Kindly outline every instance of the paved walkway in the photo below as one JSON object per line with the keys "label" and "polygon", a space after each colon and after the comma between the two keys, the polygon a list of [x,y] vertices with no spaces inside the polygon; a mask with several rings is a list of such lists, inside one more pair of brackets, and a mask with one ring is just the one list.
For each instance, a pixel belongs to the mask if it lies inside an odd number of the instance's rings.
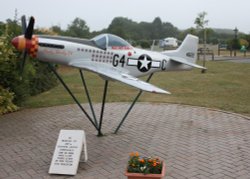
{"label": "paved walkway", "polygon": [[[238,56],[234,57],[226,56],[215,56],[214,59],[216,61],[224,61],[228,62],[243,63],[250,63],[250,58],[248,57]],[[213,60],[211,58],[210,59],[208,55],[207,59],[209,60]]]}
{"label": "paved walkway", "polygon": [[[103,132],[107,135],[103,137],[97,137],[95,130],[82,114],[76,105],[72,105],[34,109],[27,109],[0,117],[0,178],[19,178],[23,179],[36,178],[73,178],[96,179],[125,179],[123,175],[128,157],[130,151],[137,151],[142,154],[147,155],[156,155],[165,160],[167,165],[167,179],[183,179],[181,178],[194,179],[210,178],[217,179],[228,179],[233,178],[246,179],[250,179],[250,120],[243,116],[213,110],[204,108],[170,104],[159,104],[141,103],[137,104],[122,127],[117,135],[112,133],[119,122],[125,109],[129,107],[127,103],[109,103],[106,107],[105,117],[103,123]],[[89,159],[87,163],[80,163],[77,175],[73,177],[56,175],[49,175],[48,171],[56,142],[60,129],[84,129],[87,135],[87,139]],[[96,104],[95,108],[100,110],[100,104]]]}

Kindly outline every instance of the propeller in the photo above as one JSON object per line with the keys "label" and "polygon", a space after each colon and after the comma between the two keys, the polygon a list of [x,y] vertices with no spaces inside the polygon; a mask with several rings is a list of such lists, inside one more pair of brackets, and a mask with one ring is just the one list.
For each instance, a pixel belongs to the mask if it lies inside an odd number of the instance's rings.
{"label": "propeller", "polygon": [[22,75],[24,68],[28,52],[29,52],[29,48],[31,48],[27,45],[30,44],[30,40],[31,41],[34,29],[34,25],[35,21],[34,17],[32,17],[30,18],[28,26],[27,27],[26,21],[26,17],[24,16],[21,17],[22,30],[23,36],[19,36],[14,38],[12,41],[12,43],[15,47],[17,49],[20,51],[22,51],[22,58],[20,70],[21,74]]}

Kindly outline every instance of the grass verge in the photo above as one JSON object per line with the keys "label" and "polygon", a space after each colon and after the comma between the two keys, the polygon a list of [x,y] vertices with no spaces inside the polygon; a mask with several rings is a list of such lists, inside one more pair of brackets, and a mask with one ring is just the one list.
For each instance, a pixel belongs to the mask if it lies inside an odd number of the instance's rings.
{"label": "grass verge", "polygon": [[[200,70],[195,69],[195,70],[183,72],[176,72],[158,73],[153,76],[151,83],[156,85],[171,92],[171,95],[165,95],[148,93],[144,93],[138,101],[145,102],[152,102],[171,103],[186,104],[214,108],[239,113],[250,116],[250,64],[243,64],[228,62],[219,62],[209,61],[207,64],[208,69],[206,74],[201,74]],[[53,106],[70,104],[74,103],[70,96],[60,83],[57,87],[41,94],[36,96],[30,97],[24,102],[22,107],[28,108]],[[107,102],[128,102],[132,100],[133,96],[137,94],[138,90],[119,82],[110,82],[107,99]],[[65,81],[79,99],[81,103],[87,102],[78,70],[66,67],[60,67],[59,72]],[[84,72],[93,102],[101,102],[104,82],[98,75],[88,72]]]}

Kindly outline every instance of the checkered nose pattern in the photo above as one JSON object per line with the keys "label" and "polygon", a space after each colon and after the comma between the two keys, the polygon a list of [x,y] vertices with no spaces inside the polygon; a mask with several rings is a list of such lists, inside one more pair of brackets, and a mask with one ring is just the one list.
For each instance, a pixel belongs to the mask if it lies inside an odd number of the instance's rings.
{"label": "checkered nose pattern", "polygon": [[12,45],[19,51],[27,50],[30,56],[34,58],[36,57],[38,49],[38,37],[34,35],[32,36],[31,40],[27,39],[22,35],[23,36],[14,37],[16,38],[12,39]]}
{"label": "checkered nose pattern", "polygon": [[31,48],[29,49],[29,53],[31,57],[35,58],[37,56],[38,48],[38,37],[34,35],[33,34],[31,41]]}

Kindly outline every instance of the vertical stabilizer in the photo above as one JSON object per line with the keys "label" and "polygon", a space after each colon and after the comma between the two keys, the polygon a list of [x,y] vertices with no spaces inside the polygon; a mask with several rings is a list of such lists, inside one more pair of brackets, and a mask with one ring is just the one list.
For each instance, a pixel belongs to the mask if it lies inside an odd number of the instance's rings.
{"label": "vertical stabilizer", "polygon": [[162,52],[163,54],[171,57],[175,57],[184,59],[188,62],[193,63],[195,63],[197,58],[198,42],[199,41],[198,37],[190,34],[188,34],[178,49],[174,50],[171,50]]}

